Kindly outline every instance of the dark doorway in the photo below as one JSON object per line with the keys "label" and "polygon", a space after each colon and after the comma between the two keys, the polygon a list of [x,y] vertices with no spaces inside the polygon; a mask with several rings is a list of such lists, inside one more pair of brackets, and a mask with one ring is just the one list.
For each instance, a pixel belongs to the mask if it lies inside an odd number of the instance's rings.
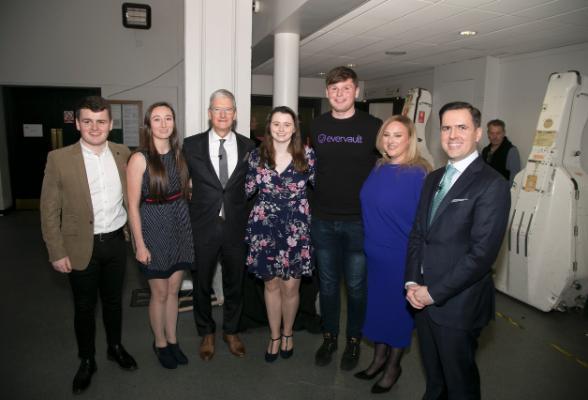
{"label": "dark doorway", "polygon": [[3,94],[5,105],[7,140],[9,164],[12,192],[16,209],[38,208],[38,204],[48,151],[74,143],[80,138],[75,126],[72,114],[78,101],[85,96],[101,94],[101,90],[97,88],[30,87],[22,87],[8,86],[3,88]]}

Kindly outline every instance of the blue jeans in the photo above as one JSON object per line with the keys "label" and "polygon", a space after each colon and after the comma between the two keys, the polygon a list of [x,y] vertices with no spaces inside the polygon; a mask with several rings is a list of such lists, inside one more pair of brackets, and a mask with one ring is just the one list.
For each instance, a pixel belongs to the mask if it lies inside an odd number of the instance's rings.
{"label": "blue jeans", "polygon": [[365,315],[367,288],[365,257],[363,247],[364,237],[362,221],[335,221],[312,218],[311,231],[319,273],[320,287],[320,305],[323,322],[323,331],[337,336],[339,332],[340,308],[340,287],[341,275],[344,275],[347,292],[347,323],[346,332],[347,338],[353,337],[360,338]]}

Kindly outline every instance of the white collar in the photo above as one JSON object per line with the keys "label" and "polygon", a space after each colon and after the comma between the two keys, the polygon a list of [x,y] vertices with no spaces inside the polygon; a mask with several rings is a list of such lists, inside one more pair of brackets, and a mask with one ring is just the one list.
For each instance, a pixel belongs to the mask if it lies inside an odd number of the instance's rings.
{"label": "white collar", "polygon": [[448,161],[448,165],[452,165],[455,169],[457,169],[460,174],[464,172],[467,168],[479,155],[479,154],[476,150],[469,155],[463,159],[459,160],[460,161],[452,162]]}
{"label": "white collar", "polygon": [[97,153],[83,144],[84,143],[80,140],[79,142],[82,149],[82,152],[91,155],[101,156],[104,155],[108,150],[109,152],[108,140],[105,144],[104,148],[98,153]]}
{"label": "white collar", "polygon": [[233,142],[234,139],[235,141],[235,135],[233,131],[231,131],[223,138],[220,137],[212,127],[209,132],[209,140],[212,142],[219,142],[221,138],[222,139],[226,139],[226,143],[228,144]]}

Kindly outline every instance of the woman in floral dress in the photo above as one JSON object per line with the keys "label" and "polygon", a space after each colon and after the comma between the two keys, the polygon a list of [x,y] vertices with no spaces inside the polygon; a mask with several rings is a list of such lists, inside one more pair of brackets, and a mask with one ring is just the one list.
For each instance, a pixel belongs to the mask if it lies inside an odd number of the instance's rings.
{"label": "woman in floral dress", "polygon": [[299,303],[300,277],[312,275],[309,202],[306,195],[307,183],[314,183],[315,158],[313,150],[302,145],[296,114],[289,107],[281,106],[273,109],[269,115],[262,143],[259,148],[251,153],[245,187],[248,197],[258,194],[248,220],[246,240],[249,247],[247,261],[248,271],[264,281],[265,285],[264,295],[271,334],[271,339],[265,354],[265,360],[269,362],[275,361],[279,355],[288,359],[293,353],[292,329]]}

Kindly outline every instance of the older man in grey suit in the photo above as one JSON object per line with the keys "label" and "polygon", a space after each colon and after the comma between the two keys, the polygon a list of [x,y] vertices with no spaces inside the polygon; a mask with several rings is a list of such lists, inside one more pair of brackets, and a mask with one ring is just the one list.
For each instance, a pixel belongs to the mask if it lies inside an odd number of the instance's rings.
{"label": "older man in grey suit", "polygon": [[249,207],[244,188],[249,153],[254,149],[254,143],[250,139],[233,131],[236,118],[236,102],[233,94],[226,89],[219,89],[212,93],[208,110],[210,129],[185,139],[183,149],[192,182],[192,194],[190,209],[194,239],[195,261],[195,269],[192,273],[194,284],[194,317],[198,332],[202,338],[199,351],[200,357],[205,361],[211,360],[215,353],[215,338],[216,324],[212,317],[210,296],[213,277],[217,264],[217,260],[221,260],[223,288],[225,300],[223,310],[223,339],[227,344],[230,352],[238,357],[245,357],[245,348],[238,335],[239,323],[243,305],[242,292],[243,279],[245,268],[245,250],[244,239]]}

